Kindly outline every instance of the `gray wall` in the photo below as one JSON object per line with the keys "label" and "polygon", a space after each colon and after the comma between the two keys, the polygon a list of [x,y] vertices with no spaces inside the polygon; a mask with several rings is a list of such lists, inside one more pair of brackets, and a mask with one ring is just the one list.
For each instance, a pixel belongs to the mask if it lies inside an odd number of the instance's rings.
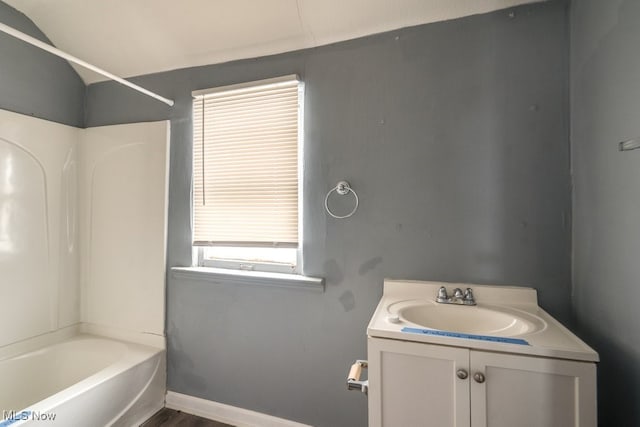
{"label": "gray wall", "polygon": [[574,229],[573,236],[574,258],[574,305],[579,326],[587,340],[600,353],[599,378],[600,421],[603,426],[625,426],[638,425],[640,417],[640,324],[638,316],[640,295],[640,151],[617,152],[617,142],[640,136],[640,20],[640,2],[636,0],[580,0],[572,2],[571,23],[571,137],[574,180]]}
{"label": "gray wall", "polygon": [[[366,425],[366,397],[346,390],[344,378],[353,359],[366,357],[365,327],[380,297],[384,277],[527,285],[538,288],[541,305],[563,321],[570,317],[570,194],[568,120],[567,4],[554,1],[517,8],[513,20],[506,11],[402,30],[324,47],[268,57],[138,77],[133,81],[178,101],[173,109],[111,83],[93,84],[87,90],[87,126],[172,119],[168,263],[173,266],[190,265],[191,90],[299,72],[306,83],[306,103],[304,203],[304,250],[306,274],[326,277],[326,293],[175,279],[168,275],[169,389],[314,425],[332,427]],[[347,220],[332,220],[323,211],[323,197],[340,178],[349,180],[362,199],[357,215]]]}
{"label": "gray wall", "polygon": [[[84,100],[86,87],[80,77],[66,61],[27,44],[8,35],[0,32],[0,108],[53,121],[78,127],[84,127]],[[50,44],[52,44],[28,17],[0,1],[0,22]]]}

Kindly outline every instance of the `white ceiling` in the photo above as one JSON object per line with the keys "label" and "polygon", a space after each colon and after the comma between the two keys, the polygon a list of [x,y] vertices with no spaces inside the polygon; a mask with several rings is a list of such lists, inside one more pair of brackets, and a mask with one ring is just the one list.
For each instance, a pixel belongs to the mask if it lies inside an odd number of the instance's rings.
{"label": "white ceiling", "polygon": [[[58,48],[115,74],[125,77],[267,55],[321,45],[414,25],[451,19],[505,8],[538,0],[72,0],[3,0],[33,20]],[[86,83],[101,81],[103,77],[87,70],[75,67]]]}

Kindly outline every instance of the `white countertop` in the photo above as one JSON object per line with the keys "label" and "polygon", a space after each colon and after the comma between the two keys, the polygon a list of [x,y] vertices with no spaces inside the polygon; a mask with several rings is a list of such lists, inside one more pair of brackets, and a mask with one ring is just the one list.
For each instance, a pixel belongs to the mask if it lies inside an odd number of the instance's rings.
{"label": "white countertop", "polygon": [[[598,354],[559,322],[538,306],[536,290],[531,288],[506,286],[494,286],[458,283],[397,280],[385,279],[383,295],[372,317],[367,330],[367,336],[468,348],[472,349],[592,362],[600,361]],[[489,341],[478,339],[431,335],[419,333],[403,332],[404,327],[429,330],[423,326],[417,325],[401,318],[394,323],[388,319],[393,314],[388,307],[407,301],[416,301],[423,300],[430,304],[434,301],[438,290],[443,285],[451,295],[454,288],[472,288],[478,307],[500,307],[506,310],[513,310],[534,316],[540,320],[542,327],[535,332],[507,337],[525,340],[529,345]],[[460,306],[456,309],[464,310],[471,307]]]}

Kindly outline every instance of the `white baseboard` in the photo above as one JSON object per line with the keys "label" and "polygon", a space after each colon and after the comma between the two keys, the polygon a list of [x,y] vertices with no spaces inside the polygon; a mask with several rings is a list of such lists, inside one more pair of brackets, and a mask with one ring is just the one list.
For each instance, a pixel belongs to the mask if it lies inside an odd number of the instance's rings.
{"label": "white baseboard", "polygon": [[308,425],[276,417],[261,413],[195,397],[170,391],[167,391],[165,407],[220,422],[230,424],[239,427],[313,427]]}

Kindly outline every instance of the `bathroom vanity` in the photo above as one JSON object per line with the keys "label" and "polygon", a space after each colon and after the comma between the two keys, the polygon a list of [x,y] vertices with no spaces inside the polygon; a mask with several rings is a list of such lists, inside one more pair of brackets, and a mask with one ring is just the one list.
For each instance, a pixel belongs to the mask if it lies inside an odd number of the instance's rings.
{"label": "bathroom vanity", "polygon": [[[598,354],[538,306],[536,290],[530,288],[427,282],[385,280],[383,296],[368,326],[368,367],[369,427],[384,427],[452,426],[459,427],[596,427],[596,369]],[[473,301],[462,302],[462,294],[443,303],[435,302],[439,292],[453,295],[456,288],[463,290],[470,288]]]}

